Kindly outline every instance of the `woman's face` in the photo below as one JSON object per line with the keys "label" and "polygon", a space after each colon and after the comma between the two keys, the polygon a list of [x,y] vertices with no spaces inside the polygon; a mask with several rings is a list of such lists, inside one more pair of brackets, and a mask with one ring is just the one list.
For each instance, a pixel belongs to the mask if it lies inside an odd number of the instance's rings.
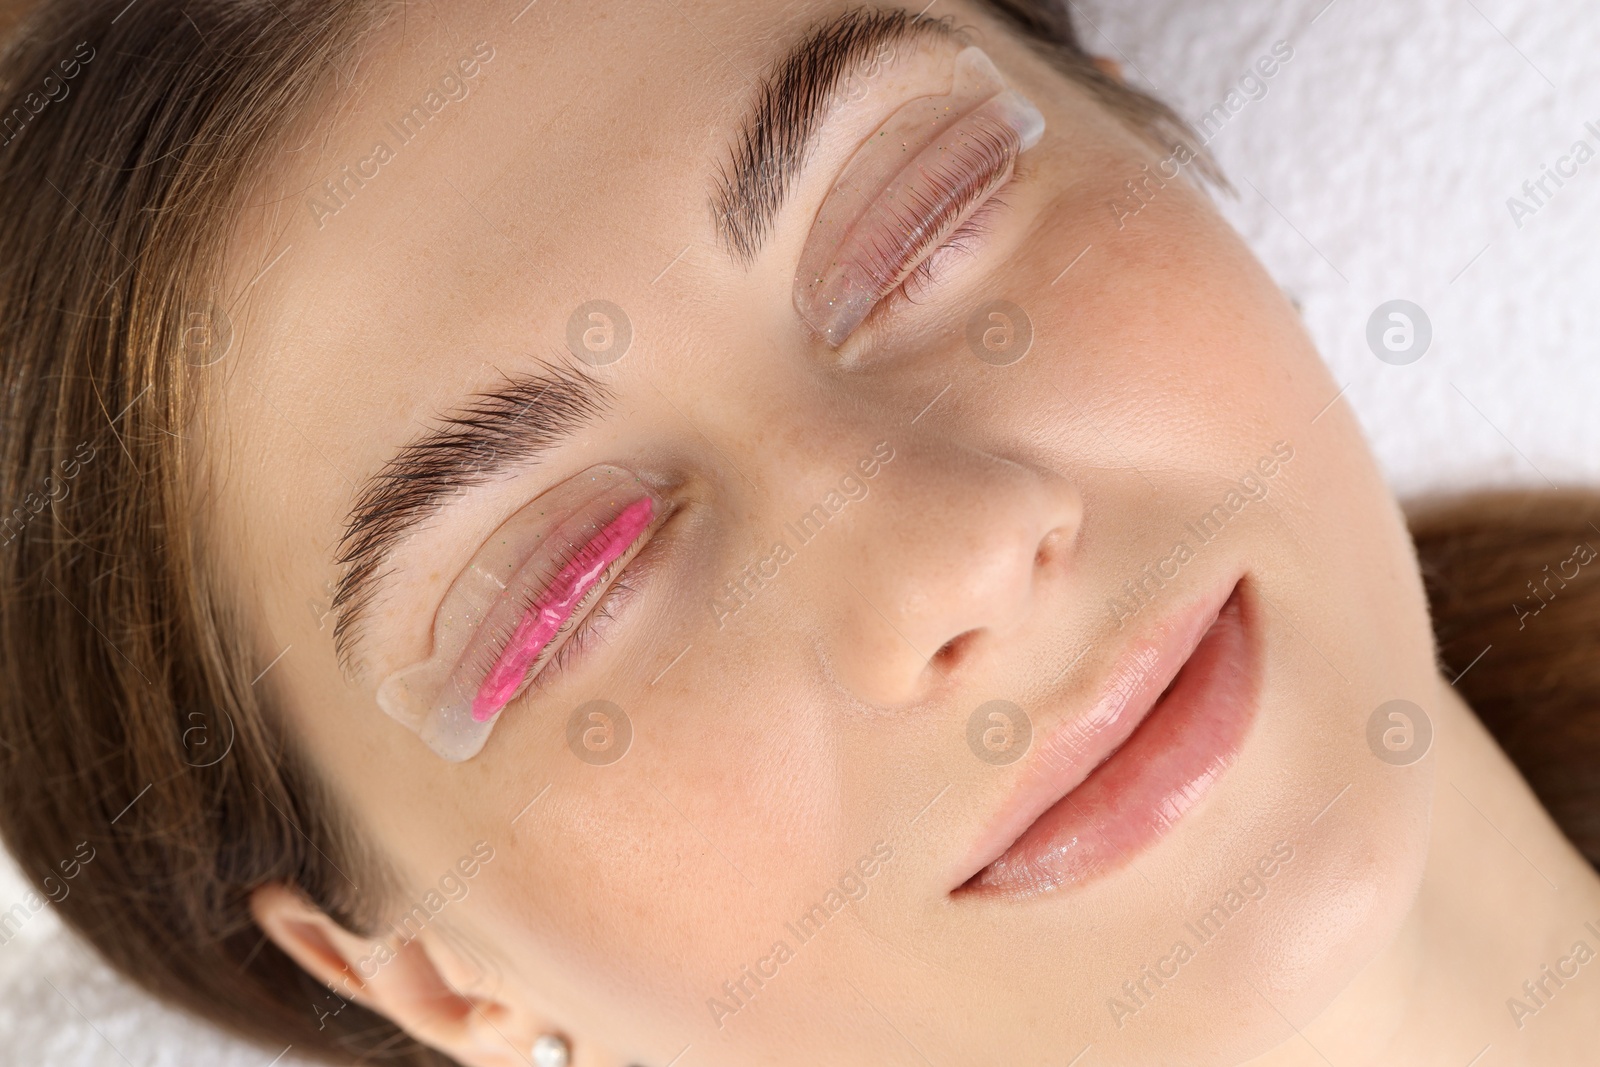
{"label": "woman's face", "polygon": [[[260,620],[259,663],[291,730],[404,884],[393,903],[446,979],[484,1004],[514,1046],[559,1028],[588,1062],[778,1063],[1061,1062],[1093,1044],[1095,1063],[1232,1063],[1284,1040],[1387,943],[1410,904],[1425,851],[1430,763],[1398,769],[1368,747],[1368,718],[1389,699],[1425,699],[1435,681],[1423,598],[1399,514],[1292,307],[1207,202],[1126,125],[970,2],[939,5],[967,35],[870,33],[858,19],[841,83],[815,88],[816,56],[790,53],[843,3],[416,5],[382,31],[336,103],[301,131],[233,247],[244,313],[207,417],[217,554]],[[850,164],[860,175],[935,142],[878,130],[912,100],[951,93],[962,45],[976,43],[1045,124],[979,222],[834,347],[796,306],[796,275],[817,222]],[[488,720],[423,737],[460,659],[514,687],[528,658],[543,671]],[[781,170],[763,157],[815,103],[814,139],[779,198],[749,195]],[[413,669],[412,724],[379,706],[379,686],[398,672]],[[342,533],[360,510],[377,514],[354,542],[353,568],[336,564]],[[740,203],[745,257],[716,217]],[[538,614],[568,641],[551,661]],[[386,962],[352,962],[377,989]],[[435,751],[483,739],[464,761]],[[1188,656],[1170,699],[1149,707]]]}

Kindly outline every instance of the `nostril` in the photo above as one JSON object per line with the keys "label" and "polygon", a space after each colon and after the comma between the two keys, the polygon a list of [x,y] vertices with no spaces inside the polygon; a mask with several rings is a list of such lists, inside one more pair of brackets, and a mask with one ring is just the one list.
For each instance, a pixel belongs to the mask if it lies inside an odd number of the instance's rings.
{"label": "nostril", "polygon": [[1036,570],[1048,567],[1065,553],[1071,534],[1058,528],[1049,532],[1040,541],[1035,552],[1034,563]]}
{"label": "nostril", "polygon": [[977,636],[977,630],[970,630],[958,635],[946,642],[936,651],[931,659],[934,666],[943,671],[953,667],[964,657],[966,650]]}

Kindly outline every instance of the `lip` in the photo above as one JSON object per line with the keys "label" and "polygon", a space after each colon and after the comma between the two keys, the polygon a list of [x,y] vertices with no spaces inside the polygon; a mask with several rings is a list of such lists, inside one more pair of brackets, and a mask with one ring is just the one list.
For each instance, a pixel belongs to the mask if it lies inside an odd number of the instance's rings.
{"label": "lip", "polygon": [[1123,648],[1092,706],[1052,730],[1025,761],[1018,783],[990,821],[960,869],[963,875],[953,894],[1025,898],[1084,882],[1121,867],[1172,829],[1207,793],[1233,763],[1255,717],[1261,670],[1255,606],[1241,577],[1177,610]]}

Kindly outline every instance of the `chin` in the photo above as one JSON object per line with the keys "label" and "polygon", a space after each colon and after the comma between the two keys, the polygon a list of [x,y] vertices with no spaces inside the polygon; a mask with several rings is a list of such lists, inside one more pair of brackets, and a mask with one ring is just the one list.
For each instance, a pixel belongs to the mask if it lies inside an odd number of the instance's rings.
{"label": "chin", "polygon": [[1226,953],[1218,953],[1214,970],[1200,976],[1215,1006],[1207,1013],[1217,1020],[1232,1018],[1234,1024],[1209,1026],[1209,1041],[1197,1034],[1193,1048],[1206,1050],[1189,1058],[1165,1056],[1162,1063],[1185,1063],[1200,1067],[1235,1067],[1293,1040],[1333,1006],[1341,994],[1396,945],[1417,900],[1427,863],[1434,760],[1430,757],[1401,776],[1394,768],[1373,761],[1380,773],[1354,779],[1338,807],[1349,806],[1337,820],[1332,812],[1307,829],[1293,868],[1280,876],[1281,899],[1269,921],[1255,924]]}

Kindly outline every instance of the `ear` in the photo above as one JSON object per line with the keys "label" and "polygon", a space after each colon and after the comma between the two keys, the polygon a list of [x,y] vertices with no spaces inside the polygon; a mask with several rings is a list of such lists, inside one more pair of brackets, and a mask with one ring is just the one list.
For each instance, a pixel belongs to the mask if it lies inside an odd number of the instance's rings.
{"label": "ear", "polygon": [[[527,1067],[529,1050],[539,1034],[552,1029],[510,1002],[460,991],[482,973],[476,962],[431,927],[408,939],[392,932],[375,940],[344,929],[297,890],[276,883],[254,889],[249,903],[256,923],[272,941],[306,971],[340,996],[387,1017],[411,1036],[470,1067]],[[332,1013],[338,1001],[330,1000],[328,1008],[308,1004],[308,1011]]]}
{"label": "ear", "polygon": [[1125,82],[1123,67],[1119,61],[1104,56],[1092,56],[1090,62],[1102,73],[1121,84]]}

